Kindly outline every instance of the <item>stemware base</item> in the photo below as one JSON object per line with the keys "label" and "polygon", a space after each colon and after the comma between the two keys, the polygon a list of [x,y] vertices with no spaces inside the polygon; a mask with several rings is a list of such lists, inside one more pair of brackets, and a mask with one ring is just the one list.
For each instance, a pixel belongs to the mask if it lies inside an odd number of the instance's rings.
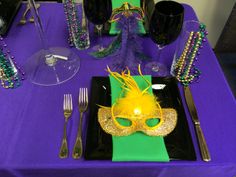
{"label": "stemware base", "polygon": [[[32,55],[27,61],[25,65],[25,70],[27,75],[27,79],[28,79],[33,83],[37,85],[45,86],[49,86],[56,85],[63,83],[69,80],[79,71],[80,65],[80,60],[78,56],[73,52],[70,50],[66,48],[57,47],[55,48],[50,48],[49,51],[43,50],[41,50]],[[47,62],[45,57],[48,53],[49,52],[56,58],[50,63]]]}

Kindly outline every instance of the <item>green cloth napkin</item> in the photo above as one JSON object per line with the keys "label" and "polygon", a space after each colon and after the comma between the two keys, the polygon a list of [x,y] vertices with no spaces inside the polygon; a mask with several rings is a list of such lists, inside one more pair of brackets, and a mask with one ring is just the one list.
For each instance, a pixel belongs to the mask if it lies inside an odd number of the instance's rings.
{"label": "green cloth napkin", "polygon": [[[112,0],[112,9],[118,8],[122,6],[121,5],[125,2],[129,2],[132,5],[138,7],[140,7],[140,0]],[[114,22],[112,23],[111,24],[111,25],[109,33],[110,35],[114,35],[118,33],[117,27],[116,29],[117,24],[118,23]],[[144,27],[142,22],[138,22],[139,33],[144,34],[146,34]]]}
{"label": "green cloth napkin", "polygon": [[[112,136],[113,146],[113,152],[112,161],[156,161],[167,162],[169,161],[169,157],[166,149],[163,137],[157,136],[149,136],[141,132],[137,132],[127,136]],[[112,105],[118,98],[122,90],[121,85],[114,77],[110,76],[111,91]],[[141,76],[133,76],[133,77],[138,84],[141,90],[147,87],[147,83],[145,82]],[[120,119],[119,122],[123,125],[127,124],[124,119]],[[151,82],[151,76],[144,76],[145,78]],[[152,93],[152,89],[147,90],[151,93]],[[155,118],[153,124],[156,124]],[[152,124],[151,122],[148,123]]]}

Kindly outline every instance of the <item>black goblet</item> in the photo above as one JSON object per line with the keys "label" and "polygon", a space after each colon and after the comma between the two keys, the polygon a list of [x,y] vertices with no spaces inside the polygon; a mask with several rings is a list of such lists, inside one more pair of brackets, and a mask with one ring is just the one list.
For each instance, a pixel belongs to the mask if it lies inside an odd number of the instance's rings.
{"label": "black goblet", "polygon": [[[155,9],[152,15],[149,27],[149,32],[150,36],[154,43],[156,43],[158,48],[158,54],[157,58],[160,59],[160,54],[162,49],[167,45],[171,43],[176,40],[179,35],[181,31],[184,17],[184,9],[182,5],[176,2],[172,1],[160,1],[155,5]],[[155,61],[152,62],[147,64],[146,67],[146,72],[147,70],[151,71],[151,73],[156,75],[163,76],[167,74],[167,70],[164,64]]]}
{"label": "black goblet", "polygon": [[[103,24],[108,21],[112,13],[112,4],[111,0],[83,0],[84,6],[85,14],[88,20],[94,24],[95,24],[96,27],[98,31],[99,37],[100,39],[102,32]],[[100,43],[99,50],[103,50],[103,48],[101,44]]]}

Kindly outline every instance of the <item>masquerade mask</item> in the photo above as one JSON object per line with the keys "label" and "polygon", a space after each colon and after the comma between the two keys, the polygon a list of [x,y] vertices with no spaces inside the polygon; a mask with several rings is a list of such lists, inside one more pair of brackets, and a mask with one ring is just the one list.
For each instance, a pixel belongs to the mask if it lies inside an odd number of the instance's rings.
{"label": "masquerade mask", "polygon": [[148,126],[147,121],[156,117],[157,117],[161,116],[156,112],[146,117],[144,116],[128,118],[127,119],[132,122],[130,126],[124,126],[120,124],[119,123],[116,119],[118,119],[118,117],[112,118],[111,110],[112,109],[108,108],[103,107],[105,108],[100,108],[98,112],[98,120],[101,126],[106,133],[116,136],[126,136],[131,134],[137,131],[141,131],[145,133],[150,136],[164,136],[170,133],[174,129],[176,125],[177,119],[176,111],[173,109],[162,109],[163,116],[162,123],[160,122],[156,124],[156,125],[152,127]]}
{"label": "masquerade mask", "polygon": [[[151,136],[164,136],[170,133],[175,128],[177,120],[177,114],[175,110],[170,108],[162,109],[157,101],[155,96],[146,91],[152,86],[150,82],[144,78],[139,67],[139,71],[140,75],[143,79],[143,81],[148,83],[148,87],[141,91],[135,81],[131,76],[129,70],[120,74],[112,71],[108,68],[108,72],[118,81],[122,83],[123,97],[119,98],[112,106],[112,108],[100,106],[98,113],[98,120],[100,124],[104,131],[112,135],[117,136],[126,136],[138,131],[145,133]],[[121,119],[129,124],[128,125],[124,125],[119,122],[119,119]]]}
{"label": "masquerade mask", "polygon": [[127,17],[131,16],[135,14],[136,15],[136,19],[142,21],[143,21],[144,17],[145,16],[143,11],[142,8],[134,6],[133,6],[129,3],[128,2],[124,2],[121,7],[114,9],[113,11],[109,22],[114,22],[119,20],[121,18],[118,16],[123,15],[126,17]]}

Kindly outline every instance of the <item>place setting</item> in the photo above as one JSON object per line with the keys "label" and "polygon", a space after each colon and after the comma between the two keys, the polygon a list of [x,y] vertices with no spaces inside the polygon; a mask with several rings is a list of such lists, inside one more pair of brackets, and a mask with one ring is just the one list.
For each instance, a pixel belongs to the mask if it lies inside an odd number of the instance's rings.
{"label": "place setting", "polygon": [[[25,78],[25,73],[28,81],[40,86],[56,86],[66,83],[79,73],[85,59],[78,57],[83,50],[97,62],[106,60],[105,75],[93,75],[89,78],[91,85],[78,88],[78,98],[69,93],[64,94],[62,105],[65,125],[61,125],[62,136],[58,151],[58,158],[62,160],[68,158],[90,160],[110,160],[114,162],[134,161],[155,162],[186,161],[197,161],[196,154],[191,132],[189,127],[188,118],[192,117],[203,161],[208,162],[211,158],[197,114],[197,109],[191,91],[191,85],[201,81],[201,71],[196,66],[206,39],[207,32],[204,24],[197,21],[184,21],[185,11],[183,5],[173,1],[162,1],[158,2],[141,0],[137,1],[93,0],[85,0],[79,5],[71,0],[62,1],[68,36],[68,47],[49,47],[43,24],[38,11],[39,5],[33,0],[29,0],[22,17],[24,21],[30,8],[33,19],[43,47],[31,56],[26,62],[22,71],[5,47],[5,43],[1,42],[0,79],[4,88],[17,88]],[[72,113],[77,108],[79,112],[79,124],[71,126],[76,127],[77,133],[73,140],[73,148],[68,146],[69,142],[67,124],[72,118]],[[177,43],[171,67],[167,63],[163,48],[168,52],[168,45]],[[156,51],[155,56],[148,54],[143,47],[144,41],[149,41],[157,47],[152,49]],[[86,132],[83,128],[83,121],[87,124]],[[184,92],[184,99],[181,95],[182,88]],[[72,104],[76,98],[77,105]],[[97,39],[95,44],[93,38]],[[184,110],[187,105],[188,110]],[[88,114],[84,115],[87,110]]]}
{"label": "place setting", "polygon": [[[132,60],[127,53],[134,53],[134,49],[130,51],[126,50],[126,55],[116,54],[120,57],[126,57],[133,61],[128,64],[114,63],[107,67],[108,77],[100,76],[93,76],[91,83],[89,110],[89,115],[86,121],[88,125],[86,136],[86,143],[80,149],[80,153],[84,153],[84,160],[109,160],[121,162],[122,161],[149,161],[166,162],[174,160],[181,160],[196,161],[196,156],[186,114],[183,104],[187,103],[191,116],[195,120],[196,110],[188,85],[198,79],[201,73],[193,63],[200,55],[200,50],[203,46],[207,33],[205,29],[205,25],[199,22],[189,21],[184,21],[184,8],[178,3],[170,1],[161,1],[155,5],[155,8],[149,22],[148,34],[157,46],[158,54],[151,62],[148,59],[144,61]],[[129,41],[135,35],[140,34],[140,31],[129,29],[129,23],[136,20],[140,24],[142,15],[142,11],[137,7],[132,6],[128,3],[124,3],[121,7],[110,12],[110,22],[117,22],[116,26],[126,25],[117,29],[120,30],[112,43],[108,48],[104,48],[100,42],[97,53],[92,56],[102,58],[112,55],[110,48],[121,47],[121,49],[116,49],[119,53],[123,52],[123,40]],[[175,41],[179,36],[170,74],[166,65],[159,61],[162,49],[169,44]],[[203,160],[210,161],[210,157],[206,142],[201,129],[197,126],[196,131]],[[88,20],[95,24],[95,28],[98,32],[99,38],[102,39],[100,30],[104,30],[103,34],[109,34],[108,30],[113,28],[111,23],[109,27],[101,25],[108,20],[101,22],[95,20],[95,17],[90,16]],[[178,82],[184,85],[186,103],[181,97]],[[196,23],[195,28],[187,29],[191,22]],[[195,125],[200,125],[198,121],[193,121]],[[76,159],[73,151],[71,156]],[[136,13],[135,18],[129,18]],[[89,13],[85,11],[86,18]],[[123,18],[129,19],[128,23]],[[124,33],[129,36],[124,37]],[[146,97],[151,97],[149,101]]]}

